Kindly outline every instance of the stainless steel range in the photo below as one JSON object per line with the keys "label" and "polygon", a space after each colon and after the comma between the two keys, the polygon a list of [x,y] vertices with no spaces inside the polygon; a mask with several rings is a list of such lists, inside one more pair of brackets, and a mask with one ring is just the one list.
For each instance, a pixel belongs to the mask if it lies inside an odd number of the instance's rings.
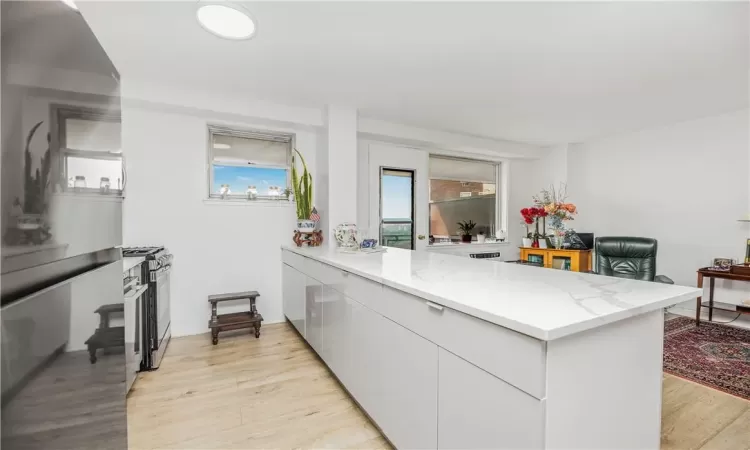
{"label": "stainless steel range", "polygon": [[142,257],[146,260],[142,267],[142,280],[148,280],[148,291],[143,297],[142,313],[143,321],[143,342],[145,346],[141,370],[153,370],[158,368],[171,336],[170,293],[170,274],[172,266],[173,255],[164,247],[132,247],[123,249],[123,257]]}

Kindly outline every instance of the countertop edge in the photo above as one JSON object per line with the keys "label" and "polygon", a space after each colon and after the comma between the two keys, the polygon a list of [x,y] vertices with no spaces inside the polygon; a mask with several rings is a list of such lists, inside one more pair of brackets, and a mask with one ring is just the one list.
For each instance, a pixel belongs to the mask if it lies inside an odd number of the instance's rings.
{"label": "countertop edge", "polygon": [[123,257],[122,259],[123,269],[123,273],[127,272],[136,266],[146,261],[144,257]]}
{"label": "countertop edge", "polygon": [[632,309],[610,314],[605,317],[597,317],[577,323],[549,330],[539,328],[481,310],[476,309],[451,300],[405,286],[393,281],[362,272],[354,268],[342,265],[323,257],[306,253],[301,249],[290,246],[282,246],[281,251],[286,250],[303,257],[310,258],[390,287],[427,300],[494,324],[542,341],[552,341],[626,319],[658,310],[696,297],[702,294],[702,290],[697,288],[683,294]]}

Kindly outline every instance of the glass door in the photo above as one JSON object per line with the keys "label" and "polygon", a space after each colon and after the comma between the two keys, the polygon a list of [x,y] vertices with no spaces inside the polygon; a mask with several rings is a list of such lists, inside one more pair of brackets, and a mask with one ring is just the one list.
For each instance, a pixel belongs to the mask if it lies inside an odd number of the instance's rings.
{"label": "glass door", "polygon": [[380,174],[380,223],[379,227],[380,243],[385,246],[414,250],[414,170],[393,169],[381,167]]}
{"label": "glass door", "polygon": [[551,255],[551,267],[557,269],[570,271],[571,269],[572,258],[570,256],[560,255]]}

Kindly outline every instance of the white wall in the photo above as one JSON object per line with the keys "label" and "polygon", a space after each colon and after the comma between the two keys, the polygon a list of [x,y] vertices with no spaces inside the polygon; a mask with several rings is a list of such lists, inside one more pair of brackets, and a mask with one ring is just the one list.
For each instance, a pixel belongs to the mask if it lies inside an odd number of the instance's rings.
{"label": "white wall", "polygon": [[547,189],[552,185],[557,189],[561,183],[566,183],[568,176],[568,158],[569,144],[564,144],[542,149],[540,158],[534,160],[532,169],[534,174],[533,179],[533,184],[539,188],[533,193],[538,194],[542,189]]}
{"label": "white wall", "polygon": [[[357,111],[353,108],[335,105],[329,105],[327,109],[326,122],[327,145],[324,151],[326,153],[328,182],[327,187],[327,215],[330,225],[334,227],[342,223],[356,223],[357,214]],[[328,239],[327,245],[335,246],[334,239]]]}
{"label": "white wall", "polygon": [[[123,140],[128,178],[124,208],[124,241],[126,245],[165,245],[174,255],[171,290],[172,330],[174,336],[206,333],[210,310],[207,300],[209,294],[250,290],[259,290],[258,308],[267,323],[282,321],[280,245],[291,242],[296,210],[292,203],[265,204],[261,203],[235,204],[207,201],[207,123],[296,133],[296,146],[304,155],[309,167],[318,167],[316,159],[318,136],[310,127],[271,126],[238,117],[231,120],[227,116],[216,113],[153,108],[124,101],[122,114]],[[224,308],[227,313],[247,307],[242,301]]]}
{"label": "white wall", "polygon": [[597,236],[616,235],[653,237],[659,240],[657,271],[674,279],[677,284],[696,285],[696,269],[708,265],[713,257],[744,258],[745,239],[750,237],[750,226],[736,221],[749,211],[748,175],[750,145],[748,134],[748,110],[615,136],[569,146],[567,172],[569,199],[578,206],[580,212],[574,224],[578,231],[594,232]]}
{"label": "white wall", "polygon": [[512,248],[511,254],[513,258],[509,257],[505,259],[517,259],[520,255],[518,248],[521,244],[521,240],[526,234],[526,226],[521,224],[521,219],[520,210],[525,207],[532,206],[532,196],[537,193],[545,184],[538,184],[539,179],[536,176],[536,172],[539,162],[538,160],[514,160],[509,162],[508,172],[509,182],[508,219],[508,226],[507,235]]}

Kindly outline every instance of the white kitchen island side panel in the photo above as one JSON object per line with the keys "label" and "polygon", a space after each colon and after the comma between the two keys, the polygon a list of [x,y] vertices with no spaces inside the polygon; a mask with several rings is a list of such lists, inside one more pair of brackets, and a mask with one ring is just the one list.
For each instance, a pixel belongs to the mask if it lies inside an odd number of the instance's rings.
{"label": "white kitchen island side panel", "polygon": [[664,318],[664,312],[659,310],[547,343],[547,366],[546,447],[552,449],[572,448],[579,449],[654,449],[660,448]]}

